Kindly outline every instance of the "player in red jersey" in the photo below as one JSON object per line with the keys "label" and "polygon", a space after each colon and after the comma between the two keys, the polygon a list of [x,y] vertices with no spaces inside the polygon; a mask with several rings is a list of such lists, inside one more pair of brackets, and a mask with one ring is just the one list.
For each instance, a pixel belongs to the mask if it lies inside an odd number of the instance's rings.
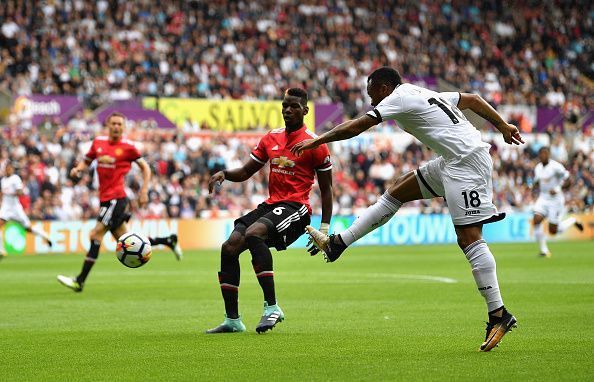
{"label": "player in red jersey", "polygon": [[[297,87],[286,90],[282,103],[282,112],[286,128],[272,130],[263,137],[251,154],[251,158],[242,167],[215,173],[209,180],[209,192],[226,180],[234,182],[242,182],[248,179],[270,161],[269,188],[269,198],[254,210],[236,220],[234,230],[221,248],[221,268],[218,275],[226,312],[224,323],[206,333],[244,332],[245,328],[238,311],[238,291],[240,280],[239,255],[248,248],[251,254],[253,267],[264,295],[264,313],[256,329],[259,334],[272,328],[284,319],[284,315],[276,300],[273,275],[273,262],[270,247],[274,247],[281,252],[302,235],[310,220],[311,208],[309,204],[309,194],[317,174],[322,200],[322,223],[320,229],[327,232],[332,212],[332,182],[330,154],[327,146],[323,145],[301,157],[294,156],[289,149],[297,143],[309,139],[316,135],[309,132],[303,122],[305,116],[308,112],[306,91]],[[308,249],[312,255],[317,254],[317,249],[313,245]]]}
{"label": "player in red jersey", "polygon": [[[95,159],[97,163],[97,172],[99,180],[99,195],[101,208],[97,219],[97,223],[89,235],[91,244],[83,264],[80,274],[76,277],[58,276],[58,281],[65,286],[77,292],[81,292],[86,279],[98,256],[101,242],[105,234],[110,231],[116,240],[122,235],[128,231],[127,223],[131,216],[129,209],[129,201],[124,190],[124,179],[134,161],[140,168],[143,175],[143,184],[138,197],[139,203],[142,207],[147,204],[148,200],[147,190],[151,175],[151,169],[132,141],[122,138],[126,120],[123,114],[115,112],[107,118],[108,136],[99,136],[95,138],[84,160],[71,170],[70,176],[77,178]],[[178,244],[177,235],[173,234],[168,237],[149,238],[152,246],[162,244],[171,248],[179,261],[182,257],[182,253]]]}

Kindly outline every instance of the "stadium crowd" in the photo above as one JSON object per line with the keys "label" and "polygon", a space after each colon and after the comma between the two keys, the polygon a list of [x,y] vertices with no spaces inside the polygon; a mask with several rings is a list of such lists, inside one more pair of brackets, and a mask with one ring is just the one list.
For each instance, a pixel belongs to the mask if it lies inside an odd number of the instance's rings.
{"label": "stadium crowd", "polygon": [[316,101],[343,102],[348,114],[355,114],[366,104],[364,91],[366,75],[381,63],[400,68],[405,75],[442,78],[461,89],[479,93],[494,104],[504,103],[562,107],[575,112],[594,109],[594,100],[584,83],[592,76],[592,2],[579,0],[532,2],[500,1],[378,1],[371,8],[368,1],[355,0],[171,1],[166,4],[148,0],[126,1],[55,0],[47,1],[5,0],[0,8],[0,86],[9,89],[14,95],[61,93],[80,95],[91,109],[109,100],[127,99],[135,95],[224,98],[275,98],[289,85],[302,84]]}
{"label": "stadium crowd", "polygon": [[[266,168],[244,183],[225,183],[214,197],[209,196],[207,184],[209,176],[220,169],[237,167],[247,158],[261,134],[203,136],[153,130],[139,130],[132,128],[129,135],[140,142],[142,153],[153,168],[148,207],[135,210],[135,217],[150,218],[180,218],[237,216],[253,208],[267,198],[267,172]],[[8,126],[1,130],[0,143],[0,174],[7,160],[15,162],[26,186],[26,193],[22,198],[22,203],[32,219],[65,220],[95,218],[99,207],[96,179],[90,171],[79,180],[69,178],[69,172],[75,162],[82,159],[95,133],[92,129],[74,129],[68,126],[59,126],[53,134],[43,134],[36,127],[24,134],[17,126]],[[495,166],[494,183],[496,205],[502,210],[529,211],[536,196],[531,188],[537,152],[542,145],[550,143],[552,157],[565,165],[571,172],[572,185],[566,195],[572,212],[594,211],[594,140],[589,129],[568,139],[558,132],[520,147],[513,147],[492,142],[492,152]],[[349,144],[334,143],[332,147],[334,170],[334,214],[351,214],[373,203],[393,177],[411,170],[432,158],[432,152],[413,141],[401,150],[394,148],[384,136],[360,150]],[[425,213],[444,211],[444,204],[439,200],[406,204]],[[129,195],[133,200],[141,182],[141,174],[134,166],[127,181]],[[312,203],[314,212],[321,213],[321,208],[317,188],[313,188]]]}

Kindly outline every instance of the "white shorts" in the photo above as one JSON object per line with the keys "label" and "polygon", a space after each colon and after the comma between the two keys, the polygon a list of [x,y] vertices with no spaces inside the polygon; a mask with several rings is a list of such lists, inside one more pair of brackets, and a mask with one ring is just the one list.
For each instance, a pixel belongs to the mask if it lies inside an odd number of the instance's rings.
{"label": "white shorts", "polygon": [[539,214],[548,219],[550,225],[551,224],[558,225],[566,212],[565,205],[565,201],[563,197],[557,198],[551,198],[539,196],[533,208],[535,214]]}
{"label": "white shorts", "polygon": [[489,223],[501,220],[505,217],[504,213],[499,213],[492,200],[493,196],[492,175],[493,163],[487,148],[478,150],[459,161],[453,162],[446,162],[443,157],[437,157],[415,171],[416,176],[424,198],[444,197],[451,215],[454,226],[470,226]]}
{"label": "white shorts", "polygon": [[16,205],[7,205],[3,204],[0,208],[0,219],[6,221],[15,221],[19,223],[24,227],[27,228],[31,226],[31,222],[20,204]]}

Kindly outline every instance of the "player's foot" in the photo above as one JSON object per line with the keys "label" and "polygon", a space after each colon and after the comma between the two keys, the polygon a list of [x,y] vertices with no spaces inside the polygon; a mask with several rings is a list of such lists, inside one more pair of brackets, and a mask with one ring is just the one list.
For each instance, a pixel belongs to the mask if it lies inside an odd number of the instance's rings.
{"label": "player's foot", "polygon": [[539,253],[539,257],[544,258],[550,258],[552,256],[551,252],[546,251],[548,252],[543,252]]}
{"label": "player's foot", "polygon": [[327,262],[333,262],[340,257],[342,253],[346,250],[347,246],[337,243],[338,237],[333,234],[329,236],[323,233],[308,225],[305,230],[312,239],[314,243],[318,248],[324,252],[324,257]]}
{"label": "player's foot", "polygon": [[498,345],[501,341],[504,335],[512,330],[512,328],[517,327],[517,321],[515,317],[505,309],[504,310],[502,317],[493,322],[488,322],[486,329],[486,336],[485,340],[481,345],[479,350],[485,352],[489,351]]}
{"label": "player's foot", "polygon": [[47,245],[51,248],[53,246],[53,242],[49,239],[46,239],[46,241]]}
{"label": "player's foot", "polygon": [[84,284],[78,282],[75,277],[71,277],[60,275],[58,275],[57,278],[58,282],[76,292],[82,292]]}
{"label": "player's foot", "polygon": [[178,240],[178,236],[175,234],[171,234],[167,239],[167,246],[168,246],[172,249],[177,260],[179,261],[183,259],[183,252],[180,246]]}
{"label": "player's foot", "polygon": [[267,302],[264,302],[264,312],[259,323],[256,328],[256,332],[259,334],[266,332],[268,330],[272,330],[276,325],[278,323],[283,321],[285,317],[283,312],[277,304],[269,306]]}
{"label": "player's foot", "polygon": [[585,231],[584,230],[584,227],[582,223],[578,221],[577,220],[574,224],[577,229],[581,232]]}
{"label": "player's foot", "polygon": [[241,317],[234,319],[228,318],[225,314],[225,319],[223,323],[216,327],[212,329],[207,330],[206,333],[208,334],[229,333],[242,332],[246,331],[246,326],[241,322]]}

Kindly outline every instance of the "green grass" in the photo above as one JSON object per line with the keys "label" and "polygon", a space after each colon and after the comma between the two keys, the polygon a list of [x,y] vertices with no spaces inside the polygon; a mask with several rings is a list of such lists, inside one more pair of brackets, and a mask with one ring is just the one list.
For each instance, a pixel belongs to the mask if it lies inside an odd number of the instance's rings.
{"label": "green grass", "polygon": [[[594,339],[594,246],[592,242],[560,242],[551,244],[552,259],[537,259],[535,244],[491,245],[498,262],[499,277],[505,303],[519,320],[519,327],[506,337],[501,346],[490,353],[476,352],[484,336],[485,305],[476,288],[466,259],[455,246],[371,247],[353,249],[335,264],[324,264],[321,257],[311,258],[301,249],[275,254],[277,297],[287,317],[274,331],[258,336],[254,330],[262,310],[261,292],[252,271],[248,252],[242,256],[243,279],[240,292],[240,307],[247,333],[208,336],[203,331],[220,323],[224,313],[216,276],[219,262],[217,251],[188,253],[180,264],[168,253],[157,253],[146,267],[133,270],[124,268],[114,257],[103,252],[82,294],[76,294],[59,285],[54,278],[60,273],[75,274],[81,266],[82,256],[48,256],[10,257],[0,263],[0,381],[25,380],[167,380],[222,381],[247,380],[503,380],[591,380]],[[445,283],[425,276],[451,278],[457,282]]]}

